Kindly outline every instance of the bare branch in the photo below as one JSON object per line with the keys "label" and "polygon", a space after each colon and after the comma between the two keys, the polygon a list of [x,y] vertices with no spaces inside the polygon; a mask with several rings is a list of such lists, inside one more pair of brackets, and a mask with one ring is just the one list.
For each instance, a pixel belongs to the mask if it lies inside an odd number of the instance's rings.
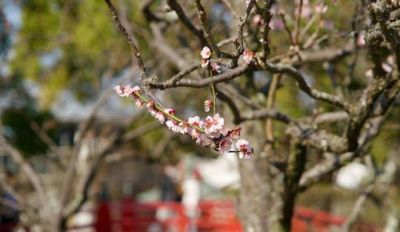
{"label": "bare branch", "polygon": [[31,166],[25,159],[23,155],[9,143],[3,135],[3,129],[1,123],[0,126],[0,149],[1,149],[9,154],[12,158],[19,166],[31,183],[37,194],[39,199],[39,201],[42,207],[46,207],[47,202],[46,201],[46,194],[41,180]]}
{"label": "bare branch", "polygon": [[303,76],[300,72],[300,71],[291,66],[282,64],[274,64],[266,62],[266,70],[270,71],[273,73],[283,73],[288,75],[294,78],[297,82],[301,90],[311,97],[315,99],[324,101],[330,103],[339,107],[348,112],[350,109],[350,104],[340,97],[327,93],[319,91],[310,87]]}
{"label": "bare branch", "polygon": [[224,73],[217,75],[212,78],[208,78],[199,80],[179,80],[174,83],[170,81],[165,82],[161,83],[156,83],[150,82],[149,85],[152,88],[157,88],[162,89],[178,87],[186,87],[201,88],[209,85],[227,81],[231,80],[241,75],[246,72],[249,68],[248,64],[244,64],[242,65],[237,67],[229,70]]}
{"label": "bare branch", "polygon": [[351,213],[348,217],[344,224],[342,225],[341,230],[343,232],[349,232],[352,226],[356,221],[363,209],[366,201],[367,200],[369,195],[372,191],[374,188],[374,183],[373,183],[368,186],[365,189],[358,198],[354,205],[353,209]]}
{"label": "bare branch", "polygon": [[141,54],[138,49],[131,36],[126,29],[119,19],[118,14],[116,9],[112,3],[111,0],[105,0],[105,1],[111,12],[112,17],[114,21],[117,25],[119,29],[128,42],[132,52],[132,57],[135,57],[139,67],[142,72],[141,76],[143,77],[148,76],[146,68],[142,59]]}

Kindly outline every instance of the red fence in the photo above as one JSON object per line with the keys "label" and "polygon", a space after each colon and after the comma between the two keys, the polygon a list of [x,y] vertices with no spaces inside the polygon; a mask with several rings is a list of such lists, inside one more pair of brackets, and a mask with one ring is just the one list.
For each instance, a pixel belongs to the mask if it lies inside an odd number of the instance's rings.
{"label": "red fence", "polygon": [[[179,232],[188,232],[190,226],[195,226],[198,232],[242,232],[244,231],[237,217],[234,205],[231,201],[202,201],[199,205],[199,214],[196,220],[191,221],[185,215],[184,208],[180,203],[170,202],[137,203],[130,200],[125,200],[117,204],[100,203],[97,208],[96,213],[96,219],[94,225],[89,226],[98,232],[144,232],[148,231]],[[334,228],[338,228],[344,223],[345,218],[332,215],[326,212],[297,207],[293,219],[293,232],[306,232],[311,231],[326,232],[330,231]],[[376,232],[379,230],[372,225],[362,224],[356,224],[353,231],[360,232]],[[79,231],[76,227],[74,231]]]}

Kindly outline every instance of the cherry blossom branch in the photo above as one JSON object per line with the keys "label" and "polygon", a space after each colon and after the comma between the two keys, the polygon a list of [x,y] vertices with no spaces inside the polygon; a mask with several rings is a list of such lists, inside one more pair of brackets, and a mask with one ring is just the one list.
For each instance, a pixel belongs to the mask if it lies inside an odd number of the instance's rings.
{"label": "cherry blossom branch", "polygon": [[141,107],[145,105],[150,114],[156,118],[161,124],[165,124],[172,132],[190,135],[199,144],[205,147],[213,148],[221,153],[230,152],[230,149],[234,142],[237,150],[238,151],[233,151],[239,154],[239,158],[250,158],[253,154],[253,149],[247,140],[239,139],[240,133],[240,128],[236,128],[231,130],[224,128],[224,120],[218,113],[208,117],[203,121],[197,116],[191,117],[186,121],[176,116],[174,109],[166,109],[162,106],[154,102],[152,99],[142,95],[140,87],[136,86],[132,87],[129,85],[119,85],[114,88],[117,94],[122,97],[133,97],[134,100],[137,107]]}

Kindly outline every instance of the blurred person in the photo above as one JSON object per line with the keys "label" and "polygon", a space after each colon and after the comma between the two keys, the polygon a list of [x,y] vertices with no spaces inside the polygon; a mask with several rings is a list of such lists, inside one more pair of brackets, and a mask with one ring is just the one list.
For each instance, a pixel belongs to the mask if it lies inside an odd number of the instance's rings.
{"label": "blurred person", "polygon": [[196,232],[197,230],[196,226],[195,221],[198,215],[198,206],[200,199],[200,185],[201,177],[198,171],[196,170],[192,172],[192,173],[189,177],[185,178],[182,185],[183,191],[182,204],[183,204],[186,216],[189,218],[189,232]]}
{"label": "blurred person", "polygon": [[182,182],[182,166],[183,165],[179,164],[175,166],[171,165],[167,165],[163,167],[163,173],[161,183],[161,201],[171,201],[180,202],[182,199],[182,188],[180,183]]}

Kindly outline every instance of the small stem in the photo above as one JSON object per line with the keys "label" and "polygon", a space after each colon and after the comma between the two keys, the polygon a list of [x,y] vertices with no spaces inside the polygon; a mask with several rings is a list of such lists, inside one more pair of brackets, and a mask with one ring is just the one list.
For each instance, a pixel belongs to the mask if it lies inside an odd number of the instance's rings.
{"label": "small stem", "polygon": [[[270,110],[274,108],[275,98],[277,89],[280,78],[281,75],[277,74],[273,74],[268,94],[267,99],[266,107],[269,111]],[[273,131],[272,119],[267,119],[266,122],[266,134],[267,140],[272,142],[274,138]]]}
{"label": "small stem", "polygon": [[[216,93],[214,83],[211,83],[210,85],[213,98],[213,113],[215,116],[216,112]],[[210,77],[213,78],[213,76],[211,68],[210,67],[208,68]]]}
{"label": "small stem", "polygon": [[301,22],[301,17],[303,5],[303,0],[300,0],[296,21],[295,34],[295,42],[297,46],[299,43],[299,33]]}

